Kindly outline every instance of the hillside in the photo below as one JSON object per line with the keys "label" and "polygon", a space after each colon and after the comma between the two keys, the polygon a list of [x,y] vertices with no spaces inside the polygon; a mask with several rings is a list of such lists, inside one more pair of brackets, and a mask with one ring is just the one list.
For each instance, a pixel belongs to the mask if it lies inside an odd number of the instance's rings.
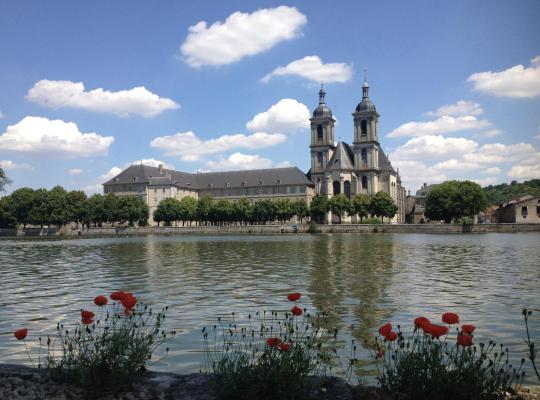
{"label": "hillside", "polygon": [[484,191],[489,204],[501,203],[529,194],[535,196],[540,196],[540,179],[535,179],[521,183],[513,181],[509,184],[490,185],[483,188]]}

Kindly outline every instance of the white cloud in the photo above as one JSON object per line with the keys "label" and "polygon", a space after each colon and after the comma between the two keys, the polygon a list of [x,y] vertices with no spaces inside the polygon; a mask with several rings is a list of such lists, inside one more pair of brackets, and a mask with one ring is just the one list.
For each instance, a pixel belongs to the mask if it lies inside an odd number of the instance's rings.
{"label": "white cloud", "polygon": [[540,96],[540,55],[531,60],[531,65],[528,69],[522,65],[517,65],[508,69],[498,72],[491,71],[475,73],[469,76],[468,81],[473,84],[473,90],[483,93],[490,94],[500,97],[519,98],[530,98]]}
{"label": "white cloud", "polygon": [[207,168],[212,171],[246,170],[249,169],[261,169],[270,168],[274,165],[270,159],[260,157],[259,155],[248,155],[237,152],[232,154],[227,158],[222,158],[217,161],[208,161],[206,164]]}
{"label": "white cloud", "polygon": [[390,155],[392,162],[396,160],[415,160],[419,158],[426,159],[440,159],[444,157],[455,157],[472,152],[477,148],[478,144],[474,141],[463,138],[447,138],[440,136],[426,136],[410,139]]}
{"label": "white cloud", "polygon": [[309,128],[310,124],[309,120],[310,116],[310,112],[306,105],[293,99],[282,99],[267,110],[256,115],[246,125],[247,129],[251,131],[279,132],[283,133],[296,131],[300,129]]}
{"label": "white cloud", "polygon": [[200,156],[219,153],[238,148],[257,149],[272,146],[286,141],[286,136],[278,133],[272,134],[261,132],[257,132],[250,135],[239,134],[229,135],[224,135],[214,139],[204,140],[200,139],[191,131],[168,136],[157,137],[151,141],[150,146],[164,150],[166,155],[179,157],[183,161],[197,161]]}
{"label": "white cloud", "polygon": [[507,174],[510,178],[518,179],[523,180],[540,178],[540,151],[536,151],[525,158],[521,160],[510,168]]}
{"label": "white cloud", "polygon": [[189,34],[180,49],[187,63],[192,67],[197,68],[207,65],[217,66],[236,62],[245,57],[257,54],[268,50],[280,42],[286,40],[290,40],[299,36],[301,27],[306,24],[308,18],[293,7],[281,6],[276,8],[260,9],[250,14],[240,12],[236,12],[228,16],[225,22],[217,21],[208,27],[207,21],[201,21],[194,25],[189,27]]}
{"label": "white cloud", "polygon": [[486,186],[502,182],[500,181],[502,180],[496,177],[487,177],[483,178],[477,178],[469,179],[483,187]]}
{"label": "white cloud", "polygon": [[498,129],[493,129],[486,131],[477,133],[473,135],[473,137],[478,138],[492,138],[500,135],[504,132],[502,130]]}
{"label": "white cloud", "polygon": [[10,160],[0,160],[0,167],[5,170],[17,170],[15,169],[24,170],[32,170],[34,169],[30,164],[26,163],[16,163]]}
{"label": "white cloud", "polygon": [[487,168],[481,172],[483,172],[486,174],[493,175],[497,175],[501,173],[502,172],[501,168],[497,167],[489,167],[491,168]]}
{"label": "white cloud", "polygon": [[114,166],[109,171],[104,174],[100,175],[100,179],[104,181],[104,182],[109,180],[113,178],[119,174],[123,171],[120,167]]}
{"label": "white cloud", "polygon": [[8,126],[6,132],[0,135],[0,149],[5,150],[51,156],[52,155],[58,155],[72,157],[86,157],[102,155],[106,154],[110,145],[115,141],[112,136],[101,136],[96,133],[84,133],[80,132],[76,124],[71,122],[65,122],[61,120],[51,120],[41,117],[35,117],[27,116],[17,124]]}
{"label": "white cloud", "polygon": [[399,169],[400,175],[405,186],[405,187],[410,188],[412,193],[413,193],[425,182],[430,184],[439,183],[449,179],[446,174],[432,170],[428,165],[423,162],[415,160],[393,160],[392,162],[393,166]]}
{"label": "white cloud", "polygon": [[68,172],[69,175],[78,175],[83,173],[84,171],[82,169],[78,168],[71,168],[73,169],[69,169]]}
{"label": "white cloud", "polygon": [[486,120],[480,120],[476,117],[471,115],[466,116],[457,117],[449,116],[443,116],[433,121],[421,122],[409,122],[402,125],[390,132],[387,136],[392,138],[403,137],[417,137],[429,135],[438,135],[446,133],[454,132],[473,129],[481,129],[490,126],[490,122]]}
{"label": "white cloud", "polygon": [[434,171],[449,172],[469,173],[474,174],[478,173],[492,175],[496,175],[501,173],[501,169],[497,167],[492,167],[488,168],[478,163],[471,161],[467,161],[460,159],[453,158],[447,160],[438,162],[431,166]]}
{"label": "white cloud", "polygon": [[440,107],[435,111],[429,112],[425,115],[438,117],[445,116],[465,116],[470,115],[475,116],[483,114],[483,110],[479,104],[471,101],[460,100],[455,103],[448,105],[444,105]]}
{"label": "white cloud", "polygon": [[157,115],[166,110],[180,108],[179,104],[168,98],[162,98],[143,87],[137,87],[127,90],[112,92],[101,88],[86,91],[83,82],[40,80],[27,92],[26,99],[32,102],[54,109],[65,107],[79,108],[97,112],[111,113],[123,116],[134,115],[140,115],[146,117],[151,117]]}
{"label": "white cloud", "polygon": [[169,169],[173,170],[174,166],[171,164],[169,164],[160,160],[157,160],[153,158],[148,158],[150,159],[144,159],[136,160],[129,164],[126,164],[125,167],[127,167],[130,165],[137,165],[141,164],[154,167],[158,167],[161,163],[165,169]]}
{"label": "white cloud", "polygon": [[507,163],[530,157],[537,153],[535,149],[531,144],[525,143],[520,143],[507,145],[499,143],[491,143],[481,146],[477,151],[470,154],[464,154],[463,156],[464,160],[483,164],[500,163]]}
{"label": "white cloud", "polygon": [[82,189],[87,195],[100,194],[104,193],[103,192],[103,188],[102,184],[98,184],[100,183],[96,184],[93,184],[84,186]]}
{"label": "white cloud", "polygon": [[343,63],[328,63],[324,64],[318,56],[307,56],[301,59],[293,61],[285,66],[279,66],[270,73],[264,76],[261,81],[265,83],[269,82],[272,77],[294,75],[319,83],[323,82],[328,83],[338,82],[341,83],[349,81],[352,77],[353,71],[350,65]]}

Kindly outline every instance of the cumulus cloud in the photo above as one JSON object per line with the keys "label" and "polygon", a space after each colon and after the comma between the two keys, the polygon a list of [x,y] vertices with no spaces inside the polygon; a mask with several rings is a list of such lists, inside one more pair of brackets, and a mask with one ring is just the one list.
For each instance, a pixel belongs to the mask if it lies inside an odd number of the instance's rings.
{"label": "cumulus cloud", "polygon": [[83,173],[84,171],[82,169],[78,168],[71,168],[73,169],[69,169],[68,172],[69,175],[78,175]]}
{"label": "cumulus cloud", "polygon": [[475,152],[468,154],[463,154],[463,160],[483,164],[504,163],[515,162],[519,160],[531,157],[537,153],[537,150],[531,144],[525,143],[518,143],[509,145],[498,143],[490,143],[482,146]]}
{"label": "cumulus cloud", "polygon": [[106,154],[110,146],[114,141],[113,136],[102,136],[95,133],[81,133],[75,123],[58,120],[51,120],[41,117],[35,117],[27,116],[17,124],[8,126],[6,131],[0,135],[0,149],[3,150],[43,155],[47,156],[56,155],[72,157],[86,157],[102,155]]}
{"label": "cumulus cloud", "polygon": [[490,122],[484,119],[479,119],[473,115],[469,115],[456,117],[445,115],[433,121],[421,122],[409,122],[402,125],[390,132],[387,136],[392,138],[405,137],[417,137],[429,135],[435,135],[473,129],[482,129],[490,126]]}
{"label": "cumulus cloud", "polygon": [[412,189],[412,193],[415,193],[415,188],[419,188],[424,183],[434,184],[442,182],[448,179],[447,175],[439,171],[435,171],[423,162],[415,160],[392,160],[392,164],[399,169],[400,175],[405,186]]}
{"label": "cumulus cloud", "polygon": [[426,159],[438,159],[445,157],[460,156],[474,151],[478,145],[475,141],[463,138],[447,138],[440,135],[436,136],[426,136],[410,139],[390,155],[391,160],[414,160],[419,158]]}
{"label": "cumulus cloud", "polygon": [[498,72],[494,72],[490,71],[475,73],[469,76],[468,81],[473,84],[473,90],[483,93],[494,95],[499,97],[518,98],[530,98],[540,96],[540,55],[531,60],[531,65],[528,69],[522,65],[517,65],[508,69]]}
{"label": "cumulus cloud", "polygon": [[100,194],[104,193],[103,192],[103,188],[102,184],[98,183],[99,184],[92,184],[83,186],[82,189],[87,195]]}
{"label": "cumulus cloud", "polygon": [[122,168],[115,166],[113,166],[109,171],[101,175],[100,174],[100,179],[104,181],[104,182],[109,180],[113,178],[122,172]]}
{"label": "cumulus cloud", "polygon": [[460,100],[455,103],[448,105],[444,105],[440,107],[435,111],[429,112],[425,115],[438,117],[445,116],[465,116],[470,115],[475,116],[483,114],[483,110],[479,104],[471,101]]}
{"label": "cumulus cloud", "polygon": [[10,160],[0,160],[0,167],[5,170],[32,170],[34,169],[30,164],[26,163],[16,163]]}
{"label": "cumulus cloud", "polygon": [[300,129],[309,128],[310,124],[309,120],[310,116],[310,112],[306,105],[293,99],[282,99],[267,110],[256,115],[246,125],[247,129],[251,131],[282,132],[281,133],[298,131]]}
{"label": "cumulus cloud", "polygon": [[157,160],[153,158],[146,159],[144,158],[142,159],[133,161],[132,163],[124,165],[127,167],[130,165],[137,165],[141,164],[154,167],[159,167],[160,164],[163,165],[163,168],[168,169],[174,169],[173,165],[160,160]]}
{"label": "cumulus cloud", "polygon": [[131,89],[114,92],[100,88],[86,91],[83,82],[40,80],[27,92],[26,99],[32,102],[54,109],[65,107],[78,108],[98,112],[111,113],[123,116],[134,115],[140,115],[146,117],[152,117],[170,109],[176,109],[181,106],[169,98],[162,98],[143,87],[136,87]]}
{"label": "cumulus cloud", "polygon": [[353,71],[350,65],[343,63],[323,63],[321,59],[317,56],[307,56],[301,59],[293,61],[285,66],[279,66],[260,80],[266,83],[276,76],[298,76],[318,83],[322,82],[327,83],[331,83],[336,82],[341,83],[349,81],[352,77]]}
{"label": "cumulus cloud", "polygon": [[207,168],[212,171],[238,170],[261,169],[270,168],[274,166],[272,161],[269,159],[261,157],[258,155],[250,155],[237,152],[232,154],[227,158],[222,158],[216,161],[208,161],[206,164]]}
{"label": "cumulus cloud", "polygon": [[502,130],[498,129],[492,129],[485,131],[474,134],[473,137],[478,138],[492,138],[500,135],[504,132]]}
{"label": "cumulus cloud", "polygon": [[164,150],[166,155],[179,157],[183,161],[197,161],[200,156],[219,153],[239,148],[256,149],[272,146],[286,141],[286,136],[280,133],[272,134],[261,132],[257,132],[250,135],[239,134],[229,135],[224,135],[214,139],[204,140],[200,139],[191,131],[168,136],[157,137],[151,141],[150,146]]}
{"label": "cumulus cloud", "polygon": [[298,37],[301,33],[301,28],[307,23],[307,18],[294,7],[281,6],[276,8],[261,9],[251,13],[236,12],[227,17],[225,22],[218,21],[209,26],[206,21],[201,21],[194,25],[189,27],[189,33],[180,50],[186,61],[192,67],[197,68],[208,65],[215,66],[233,63],[238,61],[245,57],[257,54],[268,50],[280,42]]}

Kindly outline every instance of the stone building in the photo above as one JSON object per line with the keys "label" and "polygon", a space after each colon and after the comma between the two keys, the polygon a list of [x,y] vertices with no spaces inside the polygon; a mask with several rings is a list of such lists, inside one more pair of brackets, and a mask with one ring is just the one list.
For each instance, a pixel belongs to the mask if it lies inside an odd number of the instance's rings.
{"label": "stone building", "polygon": [[530,195],[527,195],[500,205],[497,209],[494,210],[495,217],[492,222],[503,223],[540,223],[540,197],[534,197]]}
{"label": "stone building", "polygon": [[[241,198],[249,198],[252,202],[262,199],[288,198],[292,200],[303,199],[309,204],[314,195],[321,194],[330,197],[343,192],[348,198],[360,193],[374,194],[381,190],[389,193],[399,208],[398,212],[393,222],[401,223],[405,222],[405,190],[402,186],[399,174],[392,166],[379,144],[378,121],[379,115],[368,95],[369,87],[366,81],[362,88],[363,96],[354,113],[354,128],[352,145],[342,142],[336,143],[334,133],[335,120],[330,109],[325,102],[325,91],[321,88],[319,95],[319,104],[313,113],[311,120],[311,167],[306,175],[297,167],[205,173],[188,173],[156,167],[141,165],[132,165],[110,180],[104,183],[104,194],[129,195],[141,196],[149,206],[151,216],[149,223],[153,225],[152,214],[161,200],[168,198],[180,199],[186,196],[198,198],[208,194],[217,199],[237,200]],[[342,222],[356,222],[354,218],[345,217]],[[335,219],[329,214],[328,223]]]}

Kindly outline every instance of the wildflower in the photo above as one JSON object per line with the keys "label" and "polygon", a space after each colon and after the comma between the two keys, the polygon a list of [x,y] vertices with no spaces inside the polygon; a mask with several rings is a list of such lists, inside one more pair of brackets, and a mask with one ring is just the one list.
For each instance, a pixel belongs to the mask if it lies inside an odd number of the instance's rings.
{"label": "wildflower", "polygon": [[464,324],[466,325],[462,325],[462,328],[463,332],[469,335],[470,335],[474,332],[475,328],[475,326],[471,324]]}
{"label": "wildflower", "polygon": [[291,301],[296,301],[300,299],[302,295],[300,294],[302,293],[295,292],[297,293],[292,293],[287,296],[288,300]]}
{"label": "wildflower", "polygon": [[116,301],[120,301],[124,298],[125,294],[123,291],[116,291],[112,293],[111,293],[110,297],[111,299]]}
{"label": "wildflower", "polygon": [[398,337],[397,333],[392,331],[390,332],[384,336],[387,341],[395,341]]}
{"label": "wildflower", "polygon": [[134,297],[131,293],[129,294],[125,294],[121,301],[123,306],[127,309],[131,309],[136,305],[137,301],[136,297]]}
{"label": "wildflower", "polygon": [[86,325],[89,325],[93,323],[94,322],[93,318],[84,318],[83,316],[82,321],[82,323]]}
{"label": "wildflower", "polygon": [[280,345],[281,341],[279,338],[275,337],[271,337],[266,340],[267,345],[271,347],[276,347]]}
{"label": "wildflower", "polygon": [[387,323],[385,324],[379,328],[379,331],[380,335],[385,336],[389,333],[390,333],[392,329],[392,325],[389,323]]}
{"label": "wildflower", "polygon": [[94,299],[94,303],[98,306],[103,306],[107,304],[108,302],[107,298],[101,294]]}
{"label": "wildflower", "polygon": [[457,314],[449,312],[442,314],[442,322],[449,324],[454,324],[459,323],[459,317]]}
{"label": "wildflower", "polygon": [[28,329],[24,328],[25,329],[20,329],[14,332],[14,336],[15,336],[17,340],[23,340],[26,338],[28,331]]}
{"label": "wildflower", "polygon": [[469,336],[471,335],[464,333],[466,334],[458,334],[457,338],[457,342],[458,346],[460,345],[464,347],[471,346],[472,344],[472,336]]}
{"label": "wildflower", "polygon": [[434,338],[438,338],[448,333],[448,327],[429,323],[430,324],[424,324],[422,328],[423,328],[424,332],[429,334]]}
{"label": "wildflower", "polygon": [[95,315],[93,312],[84,310],[81,310],[81,316],[83,320],[86,319],[93,319]]}
{"label": "wildflower", "polygon": [[282,343],[279,345],[280,349],[281,350],[285,352],[288,352],[290,348],[290,344],[286,343]]}
{"label": "wildflower", "polygon": [[428,324],[431,322],[425,317],[417,317],[416,319],[415,317],[414,323],[415,327],[422,328],[423,326],[423,324]]}
{"label": "wildflower", "polygon": [[300,307],[296,306],[294,306],[291,310],[292,314],[296,315],[294,316],[298,316],[302,315],[302,309]]}

